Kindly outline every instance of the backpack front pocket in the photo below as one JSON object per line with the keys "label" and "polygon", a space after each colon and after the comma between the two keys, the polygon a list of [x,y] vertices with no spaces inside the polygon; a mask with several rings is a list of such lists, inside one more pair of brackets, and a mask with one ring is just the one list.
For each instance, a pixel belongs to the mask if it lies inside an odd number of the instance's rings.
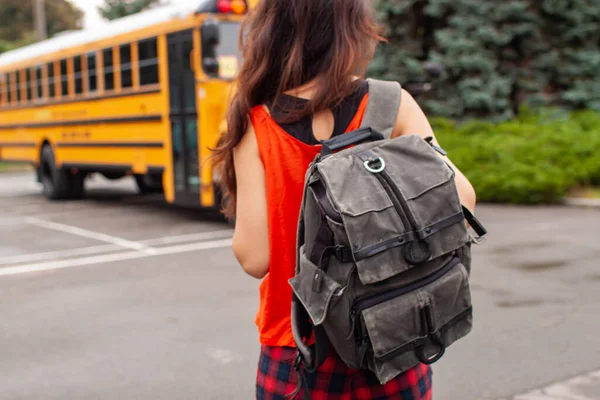
{"label": "backpack front pocket", "polygon": [[446,348],[470,331],[472,318],[471,311],[471,301],[466,270],[458,258],[454,257],[443,266],[433,273],[408,285],[402,286],[356,300],[352,309],[357,328],[356,336],[359,353],[363,352],[365,362],[376,372],[380,381],[384,382],[394,377],[400,371],[404,371],[419,363],[433,363],[443,355]]}
{"label": "backpack front pocket", "polygon": [[343,293],[342,286],[324,271],[305,257],[301,251],[299,270],[295,276],[288,281],[295,295],[307,311],[314,325],[318,325],[322,324],[326,317],[331,302],[334,297],[339,296]]}

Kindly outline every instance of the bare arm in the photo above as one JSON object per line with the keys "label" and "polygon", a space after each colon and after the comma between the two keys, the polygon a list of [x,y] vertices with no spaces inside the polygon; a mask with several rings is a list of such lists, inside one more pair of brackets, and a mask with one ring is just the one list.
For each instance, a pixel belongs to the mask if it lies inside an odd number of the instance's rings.
{"label": "bare arm", "polygon": [[[433,137],[433,143],[439,146],[434,134],[433,130],[424,113],[413,97],[403,89],[402,94],[402,98],[394,130],[392,134],[392,138],[404,135],[417,134],[423,137]],[[474,212],[476,201],[476,196],[474,188],[464,175],[447,157],[443,157],[454,170],[456,174],[456,182],[460,198],[463,205],[473,212]]]}
{"label": "bare arm", "polygon": [[249,123],[249,128],[239,144],[234,151],[234,162],[237,185],[236,220],[232,246],[235,255],[245,272],[253,277],[261,279],[269,272],[269,245],[265,173],[263,164],[259,154],[254,128]]}

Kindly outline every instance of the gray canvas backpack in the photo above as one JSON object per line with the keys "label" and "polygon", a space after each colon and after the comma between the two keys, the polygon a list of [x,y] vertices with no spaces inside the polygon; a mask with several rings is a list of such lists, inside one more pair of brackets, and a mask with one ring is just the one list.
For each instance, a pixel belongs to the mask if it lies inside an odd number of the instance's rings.
{"label": "gray canvas backpack", "polygon": [[[361,129],[322,142],[322,151],[308,168],[298,228],[296,274],[290,281],[293,291],[292,326],[298,351],[296,366],[301,378],[304,371],[313,372],[323,363],[330,344],[343,362],[353,369],[372,370],[382,384],[420,363],[430,364],[440,359],[447,347],[470,332],[472,325],[472,309],[469,282],[472,243],[478,243],[487,232],[470,212],[461,205],[454,179],[454,172],[437,152],[444,154],[443,150],[417,135],[410,135],[388,140],[394,127],[401,98],[401,89],[398,83],[369,80],[369,99]],[[468,230],[466,219],[477,236]]]}

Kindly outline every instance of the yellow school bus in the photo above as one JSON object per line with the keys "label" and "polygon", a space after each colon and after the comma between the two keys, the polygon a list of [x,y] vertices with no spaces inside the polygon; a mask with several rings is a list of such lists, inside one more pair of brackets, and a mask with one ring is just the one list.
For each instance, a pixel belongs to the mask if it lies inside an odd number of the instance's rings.
{"label": "yellow school bus", "polygon": [[141,192],[162,192],[169,203],[210,208],[218,206],[219,199],[208,158],[217,141],[232,86],[240,61],[237,44],[240,24],[252,2],[244,0],[197,0],[178,5],[164,6],[117,20],[99,28],[64,33],[50,39],[0,55],[0,161],[26,161],[34,165],[45,196],[51,199],[69,199],[83,196],[86,176],[98,172],[111,180],[133,174]]}

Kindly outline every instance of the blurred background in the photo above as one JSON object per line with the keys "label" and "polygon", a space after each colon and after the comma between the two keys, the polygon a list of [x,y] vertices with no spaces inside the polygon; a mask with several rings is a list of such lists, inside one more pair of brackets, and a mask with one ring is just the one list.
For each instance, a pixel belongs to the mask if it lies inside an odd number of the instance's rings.
{"label": "blurred background", "polygon": [[[240,23],[256,1],[229,0],[0,0],[0,351],[0,399],[252,399],[259,351],[255,323],[259,283],[245,276],[230,252],[232,226],[219,215],[218,178],[207,161],[220,133],[227,100],[241,60],[236,46]],[[375,3],[389,42],[380,46],[367,75],[401,82],[425,110],[443,147],[477,189],[479,218],[490,232],[487,242],[475,248],[471,286],[474,298],[475,330],[434,365],[434,398],[454,400],[600,400],[600,237],[600,2],[593,0],[380,0]]]}

